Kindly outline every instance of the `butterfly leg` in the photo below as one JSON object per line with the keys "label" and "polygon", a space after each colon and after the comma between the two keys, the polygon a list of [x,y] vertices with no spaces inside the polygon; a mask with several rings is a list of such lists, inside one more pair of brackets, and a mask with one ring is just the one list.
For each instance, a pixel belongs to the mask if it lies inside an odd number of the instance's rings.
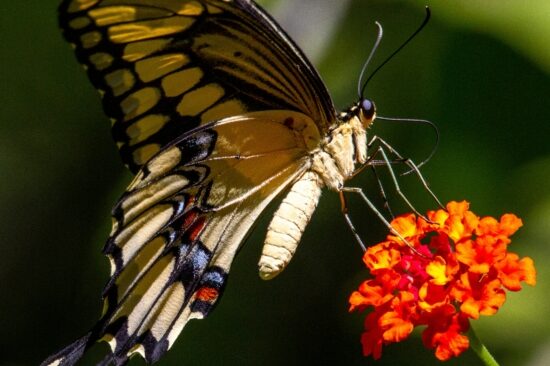
{"label": "butterfly leg", "polygon": [[363,252],[366,251],[366,247],[358,233],[350,217],[346,198],[345,197],[345,192],[346,191],[343,190],[339,191],[339,195],[341,204],[341,211],[347,224],[351,231],[355,239],[363,251]]}
{"label": "butterfly leg", "polygon": [[383,208],[387,210],[389,214],[392,219],[395,217],[389,203],[389,201],[387,198],[383,184],[376,170],[376,166],[375,165],[371,165],[371,169],[376,180],[379,189],[379,193],[383,201]]}
{"label": "butterfly leg", "polygon": [[[358,167],[350,177],[353,177],[369,166],[373,167],[378,166],[385,166],[387,167],[394,185],[396,192],[411,209],[414,213],[429,222],[429,220],[416,209],[408,199],[401,189],[396,175],[392,167],[395,164],[405,164],[409,169],[415,173],[425,189],[432,197],[441,208],[443,206],[427,182],[414,162],[409,158],[403,158],[391,145],[381,138],[375,135],[368,144],[368,150],[372,150],[375,146],[375,152],[369,156],[365,163]],[[386,151],[386,150],[396,158],[390,160]],[[381,154],[381,159],[376,158]],[[379,186],[382,186],[379,179]]]}
{"label": "butterfly leg", "polygon": [[[360,237],[352,221],[350,216],[346,197],[345,196],[345,189],[339,191],[339,195],[341,204],[341,211],[348,226],[357,242],[363,251],[366,251],[366,246]],[[395,217],[390,207],[384,187],[381,180],[378,175],[375,165],[371,165],[371,170],[372,170],[378,185],[379,189],[379,193],[384,203],[384,207],[388,212],[392,219]]]}
{"label": "butterfly leg", "polygon": [[[374,136],[369,143],[367,147],[369,150],[373,147],[375,143],[379,144],[374,154],[367,160],[366,164],[373,165],[383,165],[387,166],[397,192],[413,211],[417,212],[400,189],[397,178],[391,166],[393,164],[404,164],[412,170],[417,176],[425,190],[426,190],[438,205],[443,208],[444,207],[430,187],[428,183],[414,162],[409,158],[404,158],[399,152],[383,139],[378,136]],[[389,160],[386,153],[386,148],[388,152],[397,158],[393,160]],[[375,159],[379,152],[382,156],[382,160],[375,160]]]}
{"label": "butterfly leg", "polygon": [[343,213],[347,223],[359,244],[365,252],[366,247],[360,238],[352,223],[347,210],[346,201],[344,195],[346,192],[358,194],[361,198],[374,213],[384,224],[388,228],[392,234],[396,235],[399,238],[408,246],[409,246],[414,253],[421,256],[425,256],[418,252],[411,243],[404,238],[399,232],[395,230],[387,220],[372,202],[368,198],[364,193],[362,189],[358,187],[342,187],[339,192],[342,205],[342,213]]}
{"label": "butterfly leg", "polygon": [[[370,162],[372,166],[381,165],[386,166],[390,175],[396,191],[401,198],[407,205],[416,215],[421,217],[426,220],[427,220],[414,206],[409,200],[406,195],[402,191],[392,165],[392,161],[390,161],[383,147],[379,146],[374,153]],[[382,160],[374,160],[378,155],[382,155]],[[393,162],[400,163],[405,163],[405,160],[401,160],[400,159]]]}

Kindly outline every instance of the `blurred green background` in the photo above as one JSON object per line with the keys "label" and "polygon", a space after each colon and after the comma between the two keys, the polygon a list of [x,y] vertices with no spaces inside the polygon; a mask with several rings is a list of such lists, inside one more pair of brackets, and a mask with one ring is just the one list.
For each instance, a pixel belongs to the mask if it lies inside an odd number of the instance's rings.
{"label": "blurred green background", "polygon": [[[263,1],[290,30],[313,58],[340,109],[355,101],[357,76],[375,38],[374,20],[382,22],[386,33],[374,64],[379,63],[413,32],[424,17],[423,5],[430,5],[434,16],[428,27],[376,76],[368,88],[368,96],[376,101],[380,115],[425,118],[438,123],[442,141],[435,158],[422,170],[441,200],[468,199],[477,214],[497,216],[510,211],[523,218],[525,225],[516,235],[511,250],[534,259],[538,269],[538,285],[508,296],[508,301],[497,315],[472,323],[502,365],[550,365],[549,267],[550,247],[547,238],[550,225],[550,3],[546,0],[456,1],[320,0]],[[100,292],[108,276],[108,262],[99,254],[110,227],[109,210],[131,177],[120,164],[98,97],[57,28],[55,0],[2,1],[0,5],[0,233],[0,365],[36,365],[49,354],[86,332],[100,313]],[[359,340],[364,314],[347,314],[347,298],[366,275],[361,262],[361,253],[340,215],[337,194],[326,192],[290,266],[279,278],[265,283],[257,276],[257,263],[269,214],[261,220],[236,260],[222,302],[207,320],[191,322],[171,351],[158,364],[162,365],[301,365],[324,364],[353,365],[375,364],[373,360],[362,358]],[[370,133],[382,135],[404,154],[420,162],[433,148],[433,131],[423,126],[379,122]],[[377,365],[439,365],[416,335],[407,341],[387,348]],[[352,216],[366,242],[375,243],[384,237],[385,229],[362,202],[352,200]],[[421,211],[435,206],[413,177],[404,177],[403,187]],[[375,201],[378,195],[369,172],[351,184],[364,187]],[[470,351],[447,365],[478,365],[478,361]],[[392,197],[397,212],[406,209]]]}

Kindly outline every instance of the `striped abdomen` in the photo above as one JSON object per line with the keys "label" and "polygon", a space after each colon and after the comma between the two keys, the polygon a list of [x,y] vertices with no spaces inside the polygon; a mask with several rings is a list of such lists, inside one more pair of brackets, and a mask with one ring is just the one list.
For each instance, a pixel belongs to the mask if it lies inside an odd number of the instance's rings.
{"label": "striped abdomen", "polygon": [[261,278],[267,280],[272,278],[279,274],[286,266],[292,257],[295,251],[307,224],[310,220],[319,200],[323,183],[318,174],[312,171],[308,171],[295,183],[275,213],[273,218],[269,226],[259,263],[259,273]]}

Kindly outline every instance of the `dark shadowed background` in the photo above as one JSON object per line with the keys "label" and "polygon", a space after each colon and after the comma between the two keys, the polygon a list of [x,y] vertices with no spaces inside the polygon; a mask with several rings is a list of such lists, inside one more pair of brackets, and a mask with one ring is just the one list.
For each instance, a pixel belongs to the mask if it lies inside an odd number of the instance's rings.
{"label": "dark shadowed background", "polygon": [[[374,20],[382,22],[386,34],[374,63],[378,64],[413,32],[424,17],[424,3],[432,6],[433,18],[428,27],[371,81],[367,94],[376,101],[380,115],[425,118],[437,122],[441,135],[440,149],[423,171],[441,200],[468,199],[477,214],[497,216],[510,211],[523,218],[525,225],[516,235],[511,250],[534,258],[538,271],[538,286],[508,296],[508,301],[498,315],[472,323],[502,365],[546,365],[550,363],[549,271],[550,247],[547,237],[550,225],[550,3],[546,1],[475,1],[273,0],[264,2],[313,58],[339,109],[355,101],[358,74],[375,38]],[[3,1],[0,6],[0,365],[36,365],[49,354],[86,332],[100,314],[100,292],[108,276],[108,262],[99,254],[110,227],[109,210],[131,178],[120,162],[98,97],[57,28],[56,0]],[[226,293],[209,319],[191,322],[159,365],[305,365],[318,364],[363,365],[375,363],[362,357],[359,340],[364,315],[347,313],[347,298],[366,275],[359,250],[340,215],[337,194],[326,192],[289,268],[279,278],[266,283],[257,276],[257,263],[269,214],[260,221],[234,263]],[[370,132],[381,135],[406,155],[420,162],[430,151],[435,137],[428,127],[378,121]],[[439,365],[416,334],[406,342],[386,348],[379,365]],[[374,243],[384,239],[385,229],[362,202],[352,200],[352,216],[366,242]],[[435,206],[412,176],[401,180],[409,196],[422,212]],[[375,201],[378,195],[369,172],[350,183],[364,188]],[[480,365],[471,351],[446,365]],[[396,211],[406,210],[389,190]]]}

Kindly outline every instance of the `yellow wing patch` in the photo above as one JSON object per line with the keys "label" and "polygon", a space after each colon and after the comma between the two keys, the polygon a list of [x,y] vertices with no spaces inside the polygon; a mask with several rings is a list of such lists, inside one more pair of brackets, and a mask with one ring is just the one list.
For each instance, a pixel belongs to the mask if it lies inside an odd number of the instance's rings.
{"label": "yellow wing patch", "polygon": [[[184,15],[200,15],[204,9],[200,2],[195,0],[155,0],[154,5],[158,8],[165,9],[177,14]],[[109,6],[118,5],[122,3],[136,7],[146,7],[151,6],[151,0],[104,0],[101,4],[105,6]]]}
{"label": "yellow wing patch", "polygon": [[235,116],[244,114],[246,112],[246,108],[238,99],[228,100],[228,101],[217,104],[203,113],[201,116],[201,123],[205,124],[209,122],[218,120],[229,114]]}
{"label": "yellow wing patch", "polygon": [[119,69],[121,70],[116,70],[110,73],[105,76],[105,81],[112,90],[114,96],[119,96],[127,92],[133,88],[135,84],[135,78],[131,71],[127,69]]}
{"label": "yellow wing patch", "polygon": [[161,97],[159,89],[152,87],[147,87],[133,93],[124,99],[121,103],[120,107],[125,116],[124,120],[127,121],[141,115],[146,112],[150,109],[157,104]]}
{"label": "yellow wing patch", "polygon": [[132,146],[141,142],[145,140],[156,133],[156,132],[160,131],[169,120],[168,116],[157,114],[155,115],[149,115],[142,118],[128,127],[126,130],[129,140],[128,144]]}
{"label": "yellow wing patch", "polygon": [[101,27],[119,23],[128,22],[144,19],[170,16],[171,12],[162,9],[146,7],[142,8],[137,8],[133,6],[120,6],[112,6],[96,8],[89,11],[88,14],[94,21],[96,25]]}
{"label": "yellow wing patch", "polygon": [[115,43],[127,43],[142,40],[150,39],[178,33],[190,27],[195,21],[195,19],[190,17],[174,16],[175,17],[143,21],[126,24],[116,25],[109,27],[108,31],[109,39]]}
{"label": "yellow wing patch", "polygon": [[171,38],[161,38],[163,39],[158,39],[135,42],[129,44],[125,46],[122,56],[123,60],[130,62],[134,62],[150,55],[162,49],[173,41]]}
{"label": "yellow wing patch", "polygon": [[202,14],[204,10],[203,6],[197,1],[189,1],[189,2],[182,4],[181,5],[181,9],[176,12],[181,15],[198,16]]}
{"label": "yellow wing patch", "polygon": [[84,28],[91,24],[91,22],[90,18],[86,17],[79,17],[74,19],[69,22],[69,25],[71,28],[76,30]]}
{"label": "yellow wing patch", "polygon": [[110,54],[103,52],[93,53],[89,58],[90,62],[96,69],[100,71],[106,69],[111,66],[114,60],[114,59]]}
{"label": "yellow wing patch", "polygon": [[224,95],[225,91],[219,84],[212,83],[192,91],[191,91],[184,95],[176,109],[181,116],[196,116],[206,109],[210,107],[218,101]]}
{"label": "yellow wing patch", "polygon": [[137,73],[142,81],[147,82],[157,79],[180,68],[188,63],[189,59],[186,55],[178,53],[179,54],[167,54],[165,55],[147,58],[136,62],[135,67]]}
{"label": "yellow wing patch", "polygon": [[81,43],[83,48],[87,49],[92,48],[98,45],[102,38],[101,33],[97,31],[92,31],[82,35],[80,38]]}
{"label": "yellow wing patch", "polygon": [[177,96],[182,94],[189,90],[199,83],[202,78],[204,74],[202,70],[198,67],[193,67],[176,72],[163,78],[162,83],[162,87],[164,91],[166,96],[171,97]]}

